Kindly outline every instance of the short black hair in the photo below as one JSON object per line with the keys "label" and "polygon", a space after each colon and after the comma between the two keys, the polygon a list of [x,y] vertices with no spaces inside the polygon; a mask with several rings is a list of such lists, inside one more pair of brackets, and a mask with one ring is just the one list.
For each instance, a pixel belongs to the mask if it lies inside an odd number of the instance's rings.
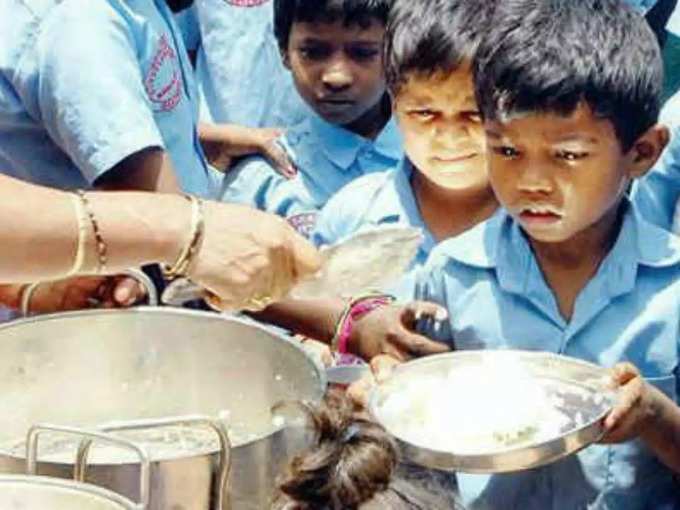
{"label": "short black hair", "polygon": [[465,61],[472,61],[480,41],[485,31],[496,0],[395,0],[388,20],[384,44],[384,57],[386,80],[391,93],[395,95],[411,74],[420,74],[428,77],[439,72],[453,72]]}
{"label": "short black hair", "polygon": [[549,112],[568,116],[584,101],[595,115],[611,121],[624,151],[628,151],[637,138],[658,121],[663,72],[658,42],[643,17],[621,0],[504,0],[498,3],[486,35],[479,48],[475,63],[475,85],[478,104],[485,120],[503,121],[513,115],[532,112]]}
{"label": "short black hair", "polygon": [[318,21],[331,23],[341,20],[348,26],[357,25],[368,28],[372,21],[377,20],[383,24],[386,24],[392,0],[274,0],[274,33],[282,52],[287,49],[291,30],[294,22],[314,22]]}

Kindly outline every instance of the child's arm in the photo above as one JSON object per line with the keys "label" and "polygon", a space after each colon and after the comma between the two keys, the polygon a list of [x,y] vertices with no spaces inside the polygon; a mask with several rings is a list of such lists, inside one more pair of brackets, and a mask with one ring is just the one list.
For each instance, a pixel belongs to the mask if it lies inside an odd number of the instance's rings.
{"label": "child's arm", "polygon": [[680,406],[661,391],[645,381],[636,367],[629,363],[622,363],[613,368],[613,381],[622,389],[618,404],[606,418],[604,424],[606,433],[603,443],[620,443],[639,437],[655,454],[661,461],[675,472],[680,474]]}
{"label": "child's arm", "polygon": [[295,177],[297,171],[294,165],[286,153],[275,140],[283,134],[283,130],[276,128],[254,128],[236,125],[201,123],[199,127],[199,138],[210,163],[221,171],[229,170],[232,159],[249,155],[261,155],[269,162],[278,173],[289,179]]}
{"label": "child's arm", "polygon": [[[445,310],[431,303],[413,302],[405,305],[397,304],[383,306],[375,309],[355,321],[348,343],[349,351],[368,360],[380,354],[388,354],[398,359],[405,360],[414,357],[445,352],[450,349],[447,345],[437,342],[415,332],[416,317],[441,317],[446,315]],[[266,321],[300,334],[330,344],[334,336],[337,324],[347,304],[343,299],[309,301],[285,300],[270,306],[262,312],[255,314],[257,319]]]}

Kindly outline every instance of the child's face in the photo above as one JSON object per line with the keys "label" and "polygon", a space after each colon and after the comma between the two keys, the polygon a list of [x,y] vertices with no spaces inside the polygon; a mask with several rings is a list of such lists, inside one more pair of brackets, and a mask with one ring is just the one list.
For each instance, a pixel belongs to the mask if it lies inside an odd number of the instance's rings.
{"label": "child's face", "polygon": [[644,173],[652,163],[641,165],[639,146],[624,153],[610,121],[595,117],[587,104],[581,104],[570,116],[562,116],[552,113],[533,113],[517,117],[506,122],[489,122],[485,124],[487,139],[487,154],[491,184],[499,201],[533,240],[544,242],[563,242],[601,223],[619,204],[631,179]]}
{"label": "child's face", "polygon": [[344,20],[332,23],[316,22],[295,22],[292,27],[287,51],[283,56],[285,65],[291,70],[298,91],[305,101],[323,118],[330,123],[343,126],[350,126],[380,106],[386,90],[381,55],[385,26],[375,19],[367,29],[356,25],[345,26]]}
{"label": "child's face", "polygon": [[407,155],[416,168],[433,182],[447,188],[460,190],[488,186],[488,181],[485,160],[484,134],[474,94],[472,77],[469,65],[465,64],[449,74],[437,73],[431,76],[413,75],[401,86],[394,100],[394,108],[404,140],[404,148]]}

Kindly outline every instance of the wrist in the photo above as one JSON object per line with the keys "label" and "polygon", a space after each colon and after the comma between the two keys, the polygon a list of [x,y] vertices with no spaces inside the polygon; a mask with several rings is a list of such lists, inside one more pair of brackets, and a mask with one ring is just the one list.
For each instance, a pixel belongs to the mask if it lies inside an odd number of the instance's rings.
{"label": "wrist", "polygon": [[3,307],[8,308],[15,311],[19,309],[21,299],[22,291],[26,285],[0,285],[0,303]]}
{"label": "wrist", "polygon": [[349,342],[355,330],[355,323],[376,309],[390,304],[394,299],[390,296],[379,294],[371,294],[351,299],[347,304],[336,326],[332,344],[332,349],[342,354],[356,351],[356,337],[354,342]]}
{"label": "wrist", "polygon": [[191,242],[192,230],[192,208],[190,203],[183,197],[179,195],[166,195],[165,200],[166,206],[159,209],[159,220],[153,223],[159,227],[154,237],[155,247],[153,257],[156,262],[169,266],[174,264],[181,255],[184,248]]}

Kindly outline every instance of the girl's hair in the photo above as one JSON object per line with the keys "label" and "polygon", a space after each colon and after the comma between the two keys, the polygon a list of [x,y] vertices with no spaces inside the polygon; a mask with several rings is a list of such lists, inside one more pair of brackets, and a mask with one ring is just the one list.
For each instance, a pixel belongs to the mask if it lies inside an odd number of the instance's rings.
{"label": "girl's hair", "polygon": [[329,392],[323,403],[316,409],[307,410],[316,435],[313,446],[307,451],[295,457],[279,481],[278,492],[273,508],[279,510],[360,510],[376,509],[405,510],[424,509],[433,510],[459,508],[456,501],[457,488],[454,475],[430,471],[414,466],[400,464],[398,449],[394,441],[380,425],[355,412],[349,399],[341,392]]}

